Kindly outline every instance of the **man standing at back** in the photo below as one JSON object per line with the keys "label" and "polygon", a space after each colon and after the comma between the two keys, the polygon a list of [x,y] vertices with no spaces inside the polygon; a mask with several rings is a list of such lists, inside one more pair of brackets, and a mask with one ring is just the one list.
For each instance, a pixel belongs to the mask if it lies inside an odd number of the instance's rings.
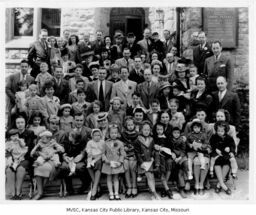
{"label": "man standing at back", "polygon": [[204,65],[205,61],[207,58],[212,56],[213,54],[210,44],[207,42],[207,38],[205,34],[205,32],[200,32],[198,36],[198,37],[200,44],[193,49],[193,61],[195,65],[198,69],[198,74],[203,74],[204,69]]}
{"label": "man standing at back", "polygon": [[222,45],[220,41],[214,41],[212,44],[212,50],[214,54],[214,55],[210,57],[205,60],[204,70],[204,74],[207,75],[208,79],[208,89],[211,91],[217,90],[216,84],[216,80],[218,76],[222,76],[226,78],[228,85],[227,87],[230,91],[232,88],[234,72],[234,67],[233,63],[229,57],[225,56],[222,53]]}
{"label": "man standing at back", "polygon": [[28,62],[32,69],[31,74],[34,78],[40,73],[40,69],[39,68],[42,61],[47,63],[50,69],[49,62],[49,48],[47,43],[48,31],[45,29],[41,29],[40,31],[39,40],[31,44],[28,51]]}
{"label": "man standing at back", "polygon": [[146,54],[146,58],[148,61],[150,57],[150,53],[152,50],[152,42],[150,36],[151,36],[151,32],[150,29],[146,28],[144,31],[143,36],[145,37],[141,40],[137,42],[139,43],[136,43],[140,46],[142,53]]}
{"label": "man standing at back", "polygon": [[103,32],[99,30],[99,31],[96,32],[96,39],[92,44],[92,48],[94,51],[95,56],[99,59],[100,59],[100,54],[102,50],[102,49],[104,46],[103,36]]}

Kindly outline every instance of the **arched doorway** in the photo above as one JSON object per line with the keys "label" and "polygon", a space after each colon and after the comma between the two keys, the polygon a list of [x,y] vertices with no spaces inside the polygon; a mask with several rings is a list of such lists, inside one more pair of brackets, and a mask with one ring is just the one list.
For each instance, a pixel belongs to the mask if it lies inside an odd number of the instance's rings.
{"label": "arched doorway", "polygon": [[116,29],[117,30],[121,30],[126,34],[130,32],[133,32],[136,36],[138,40],[142,38],[143,32],[143,30],[145,26],[145,12],[143,8],[112,8],[110,14],[110,35],[113,36]]}

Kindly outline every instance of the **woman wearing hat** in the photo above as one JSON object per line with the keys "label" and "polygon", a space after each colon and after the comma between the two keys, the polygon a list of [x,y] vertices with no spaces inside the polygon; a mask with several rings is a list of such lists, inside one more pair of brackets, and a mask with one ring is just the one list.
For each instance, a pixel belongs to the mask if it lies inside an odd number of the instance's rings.
{"label": "woman wearing hat", "polygon": [[189,80],[189,78],[187,76],[187,70],[188,72],[186,65],[186,61],[182,59],[180,60],[179,60],[176,67],[175,72],[176,78],[177,76],[176,80],[174,80],[175,83],[179,85],[181,84],[184,88],[184,90],[185,94],[187,90],[190,89]]}
{"label": "woman wearing hat", "polygon": [[33,172],[32,174],[32,164],[33,160],[30,156],[30,153],[34,146],[34,144],[36,137],[33,131],[30,131],[26,129],[26,124],[27,120],[26,115],[25,113],[20,113],[14,116],[14,121],[15,123],[14,128],[18,129],[18,137],[24,139],[25,144],[28,148],[28,150],[24,157],[26,159],[22,161],[21,161],[19,165],[17,167],[15,172],[9,168],[6,169],[6,181],[9,191],[14,198],[18,200],[22,199],[22,187],[25,176],[27,172],[32,179]]}
{"label": "woman wearing hat", "polygon": [[105,140],[109,138],[108,125],[109,125],[108,120],[108,113],[106,112],[102,112],[98,114],[97,117],[98,128],[101,130],[102,134],[102,139]]}
{"label": "woman wearing hat", "polygon": [[172,87],[169,82],[166,82],[162,84],[159,89],[158,99],[160,103],[160,109],[163,110],[167,110],[169,107],[169,101],[172,97]]}

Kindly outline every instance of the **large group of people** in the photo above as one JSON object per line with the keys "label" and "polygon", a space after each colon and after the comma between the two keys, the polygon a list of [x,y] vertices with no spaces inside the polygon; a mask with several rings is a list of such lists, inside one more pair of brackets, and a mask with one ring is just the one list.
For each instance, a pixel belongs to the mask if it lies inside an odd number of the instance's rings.
{"label": "large group of people", "polygon": [[[22,186],[26,175],[36,182],[37,191],[32,199],[37,200],[44,196],[44,188],[48,180],[60,180],[62,185],[61,196],[72,195],[90,190],[90,200],[96,200],[102,193],[101,181],[106,177],[106,183],[110,200],[120,200],[120,189],[125,193],[125,198],[133,198],[139,195],[140,189],[139,185],[141,180],[146,179],[152,199],[163,197],[173,198],[173,193],[169,181],[175,181],[180,194],[184,199],[192,188],[195,195],[204,195],[209,178],[216,176],[218,180],[215,190],[218,193],[223,191],[230,196],[231,191],[226,184],[226,177],[237,178],[237,166],[236,157],[238,141],[236,128],[240,121],[240,102],[237,94],[232,92],[233,72],[233,62],[222,53],[222,45],[220,41],[208,42],[205,32],[194,33],[191,45],[193,49],[193,60],[178,56],[175,37],[168,29],[164,31],[164,41],[159,40],[159,34],[147,28],[143,34],[143,39],[138,41],[132,32],[126,35],[118,29],[112,37],[103,35],[103,31],[96,31],[96,41],[90,41],[90,34],[85,34],[80,38],[66,29],[60,38],[49,36],[47,29],[41,29],[40,38],[29,47],[27,59],[22,60],[20,64],[20,72],[12,74],[7,78],[6,89],[7,100],[6,135],[6,182],[10,192],[10,199],[17,200],[22,199]],[[81,186],[77,192],[72,183],[72,177],[78,177],[81,181]],[[161,182],[162,186],[155,186],[157,177]]]}

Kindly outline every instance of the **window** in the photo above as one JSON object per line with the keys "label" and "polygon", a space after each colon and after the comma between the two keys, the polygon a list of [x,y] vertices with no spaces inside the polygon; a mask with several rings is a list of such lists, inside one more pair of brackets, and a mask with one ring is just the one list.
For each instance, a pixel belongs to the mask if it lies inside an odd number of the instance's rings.
{"label": "window", "polygon": [[33,23],[34,9],[32,8],[15,8],[13,9],[14,15],[14,37],[25,36],[33,36]]}
{"label": "window", "polygon": [[61,16],[61,10],[59,9],[47,9],[43,8],[42,11],[42,17],[41,24],[41,28],[44,28],[48,30],[48,35],[51,36],[60,36],[60,32]]}

